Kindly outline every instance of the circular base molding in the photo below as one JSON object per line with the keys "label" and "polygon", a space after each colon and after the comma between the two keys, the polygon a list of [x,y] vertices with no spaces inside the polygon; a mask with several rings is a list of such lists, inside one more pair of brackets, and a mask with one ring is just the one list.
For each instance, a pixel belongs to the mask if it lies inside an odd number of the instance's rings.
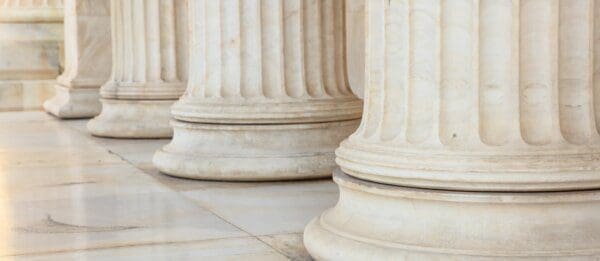
{"label": "circular base molding", "polygon": [[247,125],[203,124],[173,120],[174,136],[170,144],[156,152],[153,161],[155,166],[161,171],[172,176],[199,179],[229,181],[257,181],[307,179],[325,177],[330,176],[332,171],[335,167],[334,158],[334,151],[341,141],[353,132],[359,124],[359,120],[344,121],[327,123],[297,124]]}
{"label": "circular base molding", "polygon": [[600,257],[600,190],[567,192],[526,193],[456,192],[399,187],[364,181],[350,176],[337,169],[333,178],[340,188],[340,199],[337,205],[310,223],[305,230],[304,239],[306,247],[312,256],[319,260],[503,260],[514,258],[526,258],[532,260],[595,260]]}
{"label": "circular base molding", "polygon": [[107,99],[117,99],[124,100],[128,99],[135,100],[174,100],[170,103],[174,103],[184,92],[187,85],[183,82],[130,82],[124,83],[113,81],[107,81],[101,88],[99,92],[101,96]]}
{"label": "circular base molding", "polygon": [[567,191],[600,188],[600,151],[597,146],[583,146],[568,144],[557,146],[549,146],[542,149],[522,144],[504,147],[481,146],[470,149],[461,148],[453,150],[448,148],[412,149],[410,145],[396,144],[392,146],[377,144],[355,135],[345,140],[336,151],[336,161],[344,172],[355,177],[380,183],[401,186],[456,191],[538,192],[551,191]]}
{"label": "circular base molding", "polygon": [[102,113],[88,122],[87,128],[95,136],[115,138],[168,138],[172,136],[172,129],[169,124],[171,118],[170,113],[170,107],[174,102],[174,100],[123,100],[101,99],[102,107]]}
{"label": "circular base molding", "polygon": [[275,100],[263,98],[247,99],[238,99],[206,98],[198,101],[186,99],[183,95],[180,100],[173,105],[172,110],[173,115],[177,120],[189,122],[228,124],[295,124],[342,121],[358,119],[362,116],[362,101],[352,96],[343,98],[316,100],[290,99],[292,98]]}

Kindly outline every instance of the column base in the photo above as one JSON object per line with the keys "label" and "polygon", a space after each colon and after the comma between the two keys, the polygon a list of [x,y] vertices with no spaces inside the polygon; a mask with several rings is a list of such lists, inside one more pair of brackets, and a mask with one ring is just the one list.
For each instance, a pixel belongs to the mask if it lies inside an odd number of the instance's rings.
{"label": "column base", "polygon": [[43,106],[45,111],[59,118],[65,119],[84,118],[89,118],[98,115],[102,109],[98,88],[82,88],[78,89],[70,88],[57,84],[55,87],[55,96],[44,102]]}
{"label": "column base", "polygon": [[115,138],[168,138],[172,136],[172,129],[169,123],[171,118],[170,113],[170,107],[174,102],[174,100],[125,100],[101,99],[102,106],[102,110],[100,114],[88,122],[87,127],[90,132],[95,136]]}
{"label": "column base", "polygon": [[352,177],[337,169],[333,177],[340,189],[340,198],[338,204],[311,222],[305,230],[304,239],[306,247],[312,256],[319,260],[500,260],[522,258],[537,260],[595,260],[600,257],[600,190],[565,192],[529,193],[454,192],[439,190],[417,189],[379,184]]}
{"label": "column base", "polygon": [[334,151],[341,141],[351,134],[358,126],[359,120],[344,121],[327,123],[258,125],[246,124],[238,125],[193,123],[173,120],[174,136],[172,142],[155,153],[153,163],[159,170],[168,175],[196,179],[231,181],[257,181],[306,179],[326,177],[331,176],[331,171],[335,168]]}

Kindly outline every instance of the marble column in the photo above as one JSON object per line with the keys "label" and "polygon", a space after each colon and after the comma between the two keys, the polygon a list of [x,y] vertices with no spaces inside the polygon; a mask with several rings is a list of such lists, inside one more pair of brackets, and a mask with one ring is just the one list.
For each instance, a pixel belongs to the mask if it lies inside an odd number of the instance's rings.
{"label": "marble column", "polygon": [[179,177],[219,180],[278,180],[311,178],[329,176],[334,166],[334,148],[357,128],[363,104],[352,95],[347,82],[344,42],[344,0],[285,0],[225,0],[219,1],[199,0],[190,2],[191,37],[190,60],[190,78],[186,92],[172,108],[174,133],[173,141],[155,154],[154,163],[162,172]]}
{"label": "marble column", "polygon": [[36,1],[0,0],[0,111],[9,110],[40,109],[43,101],[51,96],[53,84],[61,69],[61,48],[63,37],[62,21],[63,17],[63,7],[62,0],[42,0]]}
{"label": "marble column", "polygon": [[187,45],[187,1],[179,0],[111,0],[112,48],[112,74],[107,82],[100,89],[102,112],[88,123],[88,129],[94,135],[98,136],[122,138],[163,138],[172,136],[172,130],[169,124],[170,116],[169,109],[172,104],[184,92],[187,79]]}
{"label": "marble column", "polygon": [[333,176],[340,189],[339,203],[309,224],[305,231],[305,245],[314,258],[326,260],[438,260],[499,259],[526,258],[544,260],[595,260],[600,258],[600,76],[600,0],[563,1],[555,0],[413,0],[369,0],[366,9],[367,20],[365,112],[359,129],[343,142],[336,152],[339,168]]}
{"label": "marble column", "polygon": [[86,118],[98,115],[101,109],[99,98],[99,88],[110,77],[111,64],[110,1],[86,0],[65,0],[64,5],[65,12],[64,23],[65,37],[64,41],[65,51],[65,70],[57,79],[54,97],[44,102],[44,110],[60,118]]}

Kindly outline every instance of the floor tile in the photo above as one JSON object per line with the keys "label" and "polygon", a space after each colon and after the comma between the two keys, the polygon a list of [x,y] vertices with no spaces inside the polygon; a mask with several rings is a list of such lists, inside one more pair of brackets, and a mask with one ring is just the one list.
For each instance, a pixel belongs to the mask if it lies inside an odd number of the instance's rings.
{"label": "floor tile", "polygon": [[152,165],[152,160],[154,153],[168,143],[169,139],[154,139],[132,140],[123,140],[107,139],[95,138],[94,141],[99,145],[134,165],[140,167],[146,165]]}
{"label": "floor tile", "polygon": [[71,147],[67,148],[55,148],[33,149],[29,148],[13,149],[0,149],[0,170],[7,167],[24,166],[44,166],[48,167],[55,166],[70,166],[93,165],[111,164],[118,163],[124,163],[124,161],[118,157],[109,153],[102,148],[76,148]]}
{"label": "floor tile", "polygon": [[9,198],[14,201],[40,200],[63,199],[72,197],[83,198],[101,196],[163,192],[170,191],[167,188],[131,165],[124,163],[114,164],[61,166],[38,166],[30,167],[26,166],[6,167],[0,170],[0,197]]}
{"label": "floor tile", "polygon": [[235,238],[231,239],[226,239],[208,240],[197,242],[190,242],[167,244],[126,247],[73,252],[52,254],[48,255],[28,256],[15,259],[16,260],[24,260],[35,261],[39,260],[50,261],[54,260],[58,261],[69,260],[121,260],[125,261],[136,260],[218,260],[271,261],[288,260],[288,259],[255,238]]}
{"label": "floor tile", "polygon": [[13,201],[0,198],[0,255],[16,255],[100,248],[120,247],[143,244],[173,243],[198,240],[249,236],[243,232],[174,192],[164,192],[129,195],[121,195],[85,198],[75,193],[69,199],[29,201]]}
{"label": "floor tile", "polygon": [[98,146],[84,136],[77,132],[63,126],[59,122],[51,121],[43,121],[39,122],[27,122],[11,123],[9,128],[0,128],[0,149],[23,148],[31,149],[46,148],[62,148],[69,147],[84,148]]}
{"label": "floor tile", "polygon": [[155,151],[168,143],[169,139],[151,140],[106,139],[91,136],[85,127],[87,120],[60,121],[42,112],[2,112],[0,116],[0,167],[0,260],[149,260],[311,260],[302,243],[302,231],[307,223],[324,210],[334,205],[338,196],[337,188],[331,180],[251,183],[201,181],[170,177],[159,172],[152,164],[152,157]]}
{"label": "floor tile", "polygon": [[80,133],[86,135],[84,136],[92,137],[92,135],[88,132],[87,127],[87,123],[88,123],[90,119],[67,119],[65,120],[61,120],[61,124],[76,131],[80,132]]}
{"label": "floor tile", "polygon": [[303,242],[303,235],[299,233],[300,234],[286,234],[263,236],[258,237],[264,242],[265,242],[273,248],[283,254],[289,259],[295,261],[306,261],[313,260],[305,248]]}
{"label": "floor tile", "polygon": [[317,181],[287,182],[259,183],[231,183],[207,182],[205,187],[201,189],[181,192],[185,195],[199,202],[199,204],[212,211],[233,224],[254,235],[266,235],[292,233],[301,233],[308,222],[328,208],[332,207],[337,201],[338,194],[337,187],[331,180],[321,180]]}
{"label": "floor tile", "polygon": [[0,121],[4,124],[20,122],[29,122],[50,121],[57,121],[57,119],[50,115],[42,111],[20,111],[18,112],[0,112]]}

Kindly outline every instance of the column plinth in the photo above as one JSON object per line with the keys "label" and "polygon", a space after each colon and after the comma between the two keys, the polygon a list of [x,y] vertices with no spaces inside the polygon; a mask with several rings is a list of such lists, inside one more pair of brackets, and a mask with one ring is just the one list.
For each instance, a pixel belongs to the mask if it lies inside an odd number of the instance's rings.
{"label": "column plinth", "polygon": [[111,65],[110,18],[110,1],[102,1],[84,0],[80,1],[70,0],[65,0],[65,17],[64,21],[65,35],[65,70],[62,75],[58,77],[55,87],[55,96],[44,103],[44,110],[59,118],[88,118],[98,115],[102,109],[99,99],[99,88],[109,78]]}
{"label": "column plinth", "polygon": [[155,154],[154,163],[160,170],[170,175],[191,178],[222,180],[279,180],[312,178],[328,176],[334,167],[333,152],[339,142],[357,128],[362,106],[361,102],[354,97],[347,84],[343,26],[343,1],[215,1],[202,0],[190,2],[192,25],[190,63],[192,74],[185,93],[172,107],[174,134],[173,141]]}
{"label": "column plinth", "polygon": [[88,123],[88,129],[93,135],[118,138],[166,138],[172,136],[172,130],[169,124],[170,117],[169,108],[185,90],[187,76],[187,1],[172,0],[166,1],[151,0],[147,1],[133,0],[111,0],[112,45],[112,73],[108,81],[100,89],[102,112]]}
{"label": "column plinth", "polygon": [[525,0],[515,1],[469,1],[389,1],[367,1],[366,74],[365,111],[359,129],[340,145],[336,153],[340,169],[336,179],[341,191],[340,202],[306,227],[305,241],[308,251],[319,259],[360,260],[365,257],[379,259],[405,257],[417,259],[446,258],[468,259],[545,258],[597,258],[600,254],[598,215],[600,188],[599,85],[596,64],[600,64],[598,34],[600,5],[594,1]]}
{"label": "column plinth", "polygon": [[340,198],[335,208],[328,210],[308,225],[304,233],[306,247],[316,260],[426,260],[505,260],[518,257],[540,260],[592,260],[598,256],[600,241],[597,234],[600,229],[600,190],[572,192],[534,193],[480,193],[432,190],[388,185],[357,179],[338,170],[333,176],[340,189]]}

